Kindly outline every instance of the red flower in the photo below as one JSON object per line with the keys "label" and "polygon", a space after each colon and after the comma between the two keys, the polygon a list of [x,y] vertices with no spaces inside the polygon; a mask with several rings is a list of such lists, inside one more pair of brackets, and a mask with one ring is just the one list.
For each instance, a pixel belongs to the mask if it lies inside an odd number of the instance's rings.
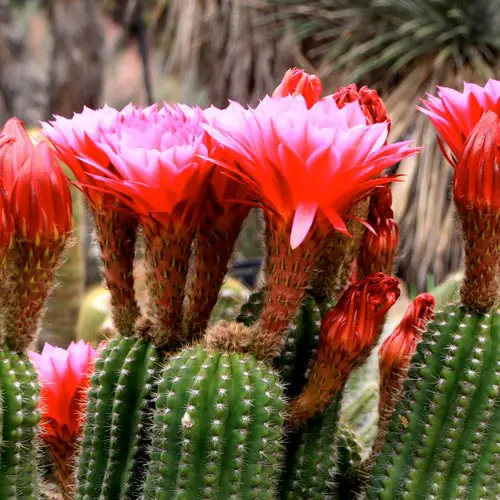
{"label": "red flower", "polygon": [[428,321],[432,319],[434,314],[435,300],[432,294],[422,293],[415,298],[406,311],[401,321],[394,331],[384,342],[379,351],[380,381],[381,392],[380,397],[380,406],[382,414],[386,411],[386,407],[390,407],[391,400],[395,398],[402,387],[412,357],[422,336],[422,332]]}
{"label": "red flower", "polygon": [[382,272],[387,274],[391,274],[394,260],[399,240],[399,233],[398,226],[393,218],[394,216],[392,208],[392,196],[390,186],[385,186],[375,192],[371,197],[368,219],[368,223],[375,232],[369,230],[365,232],[364,240],[361,245],[357,262],[361,277],[365,277],[377,272]]}
{"label": "red flower", "polygon": [[46,143],[42,142],[32,147],[26,160],[17,173],[15,182],[12,189],[11,200],[12,211],[18,234],[27,241],[37,245],[41,242],[64,242],[72,227],[72,211],[71,196],[68,181],[58,164],[53,151]]}
{"label": "red flower", "polygon": [[308,74],[301,69],[293,68],[287,71],[282,81],[273,93],[272,97],[285,97],[289,95],[302,95],[308,108],[310,108],[321,99],[322,87],[322,82],[317,76]]}
{"label": "red flower", "polygon": [[339,108],[343,108],[348,103],[358,101],[366,118],[367,124],[372,124],[376,123],[389,122],[389,128],[390,126],[390,122],[385,104],[376,90],[363,86],[358,90],[356,84],[353,83],[345,87],[341,87],[331,96],[337,104]]}
{"label": "red flower", "polygon": [[90,386],[90,380],[93,370],[96,353],[92,346],[81,340],[76,344],[72,342],[67,350],[45,343],[42,353],[29,352],[29,356],[38,374],[41,387],[40,396],[40,409],[42,416],[41,427],[42,431],[41,437],[49,441],[53,439],[65,442],[70,442],[79,435],[83,424],[83,417],[87,400],[87,392]]}
{"label": "red flower", "polygon": [[13,139],[2,147],[0,170],[2,184],[10,201],[11,209],[17,232],[24,240],[37,245],[41,242],[64,241],[72,226],[72,213],[71,196],[68,182],[57,162],[54,152],[43,141],[35,146],[24,129],[22,122],[15,118],[11,118],[6,124],[2,130],[3,137]]}
{"label": "red flower", "polygon": [[264,98],[256,109],[245,109],[235,102],[220,112],[217,128],[206,126],[209,134],[227,148],[238,167],[233,169],[237,175],[241,176],[259,196],[259,201],[274,217],[291,226],[291,244],[294,249],[303,241],[311,228],[318,212],[322,212],[337,231],[348,233],[343,217],[355,201],[364,197],[376,187],[391,182],[393,178],[377,178],[385,168],[419,151],[416,147],[410,149],[407,142],[384,146],[387,136],[387,123],[368,125],[358,102],[351,103],[340,110],[333,100],[320,101],[308,110],[302,98],[290,96],[280,99]]}
{"label": "red flower", "polygon": [[[105,164],[95,166],[102,172],[93,175],[94,179],[101,181],[107,190],[113,193],[139,217],[146,229],[150,221],[154,220],[166,225],[172,224],[175,230],[185,229],[186,225],[194,226],[199,212],[199,196],[206,188],[213,166],[206,158],[209,153],[210,142],[201,125],[204,119],[200,109],[181,105],[171,106],[165,105],[159,110],[148,108],[148,114],[140,116],[136,114],[125,117],[115,131],[107,132],[97,144],[106,155]],[[109,161],[113,166],[113,172],[107,173]]]}
{"label": "red flower", "polygon": [[484,213],[500,214],[500,116],[488,110],[482,117],[470,134],[465,144],[460,160],[455,169],[453,188],[455,202],[459,210],[473,208]]}
{"label": "red flower", "polygon": [[33,145],[32,140],[25,130],[22,121],[14,117],[8,120],[0,132],[0,136],[9,142],[9,147],[5,147],[0,155],[0,173],[2,185],[7,195],[10,196],[16,177],[17,173],[28,160],[32,153]]}
{"label": "red flower", "polygon": [[301,395],[292,403],[291,410],[294,419],[298,423],[302,423],[326,407],[331,401],[333,397],[342,387],[353,369],[365,361],[378,338],[386,313],[399,297],[399,281],[395,278],[378,273],[348,287],[336,305],[326,313],[322,322],[317,353],[310,372],[307,383]]}
{"label": "red flower", "polygon": [[500,80],[489,80],[484,87],[470,83],[464,83],[464,92],[459,92],[453,89],[444,87],[438,87],[438,97],[428,95],[426,100],[422,101],[425,108],[417,108],[429,117],[441,138],[451,150],[452,156],[448,160],[455,166],[458,162],[467,139],[485,112],[489,110],[500,116]]}

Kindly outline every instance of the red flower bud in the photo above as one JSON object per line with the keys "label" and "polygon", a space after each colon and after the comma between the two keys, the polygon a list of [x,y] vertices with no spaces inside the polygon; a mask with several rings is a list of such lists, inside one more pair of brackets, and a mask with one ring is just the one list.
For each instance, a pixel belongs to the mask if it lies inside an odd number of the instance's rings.
{"label": "red flower bud", "polygon": [[411,359],[421,338],[421,332],[425,327],[426,323],[433,317],[433,312],[435,305],[435,300],[432,294],[428,293],[422,293],[416,297],[407,309],[401,321],[394,331],[384,342],[379,350],[380,372],[381,386],[383,391],[387,391],[387,384],[391,385],[390,378],[396,374],[398,378],[406,373]]}
{"label": "red flower bud", "polygon": [[430,319],[434,316],[435,299],[430,293],[422,293],[416,297],[407,309],[403,318],[391,335],[385,340],[379,351],[380,392],[379,411],[379,428],[377,438],[374,444],[374,452],[378,454],[384,441],[388,425],[401,394],[403,386],[410,364],[411,359],[416,350],[421,337],[421,333]]}
{"label": "red flower bud", "polygon": [[377,273],[347,288],[335,307],[329,310],[323,318],[317,352],[307,383],[302,393],[291,404],[292,423],[296,425],[301,424],[328,406],[337,392],[342,388],[353,369],[365,361],[372,349],[379,335],[386,313],[399,297],[399,282],[396,278]]}
{"label": "red flower bud", "polygon": [[57,242],[65,240],[72,227],[72,213],[71,196],[68,181],[58,164],[54,153],[46,143],[42,142],[35,146],[26,144],[26,158],[23,164],[19,166],[11,195],[11,206],[18,234],[28,242],[37,245],[41,242],[49,243],[53,241]]}
{"label": "red flower bud", "polygon": [[376,234],[371,231],[366,231],[358,258],[358,266],[360,273],[360,277],[365,277],[380,272],[391,274],[394,260],[399,240],[399,231],[397,223],[393,220],[392,199],[391,190],[389,186],[385,186],[375,192],[370,199],[370,205],[368,219],[368,224],[372,227]]}
{"label": "red flower bud", "polygon": [[10,196],[18,170],[24,165],[31,153],[33,146],[32,140],[24,129],[23,122],[14,117],[8,120],[0,132],[0,135],[9,141],[9,147],[5,148],[0,156],[0,175],[2,180],[2,184],[7,195]]}
{"label": "red flower bud", "polygon": [[364,86],[358,91],[356,84],[353,83],[345,87],[340,87],[332,96],[339,108],[343,108],[348,103],[358,100],[365,116],[368,124],[380,123],[388,121],[390,122],[385,105],[383,101],[376,90]]}
{"label": "red flower bud", "polygon": [[322,89],[322,82],[317,76],[308,74],[301,69],[293,68],[287,71],[282,81],[273,93],[273,97],[284,97],[290,95],[302,95],[306,102],[308,108],[311,108],[314,104],[320,100]]}

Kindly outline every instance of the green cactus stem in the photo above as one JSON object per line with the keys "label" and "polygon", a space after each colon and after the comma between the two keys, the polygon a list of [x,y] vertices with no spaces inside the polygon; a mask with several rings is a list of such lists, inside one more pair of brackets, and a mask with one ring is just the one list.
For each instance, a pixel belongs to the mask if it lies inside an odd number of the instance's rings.
{"label": "green cactus stem", "polygon": [[[294,320],[290,325],[285,336],[285,345],[281,352],[273,361],[273,366],[280,374],[281,378],[285,384],[286,396],[293,397],[299,394],[307,380],[307,373],[315,354],[315,350],[318,342],[321,323],[321,318],[318,306],[313,298],[308,297],[297,314]],[[250,326],[257,321],[263,307],[265,290],[261,290],[252,294],[246,304],[243,305],[237,320],[246,326]]]}
{"label": "green cactus stem", "polygon": [[416,353],[404,389],[404,395],[393,415],[382,452],[377,459],[368,493],[368,499],[389,500],[409,499],[416,500],[496,500],[500,495],[498,471],[500,467],[499,441],[500,396],[498,389],[500,382],[500,315],[498,311],[475,313],[461,306],[451,305],[436,313],[436,319],[429,324]]}
{"label": "green cactus stem", "polygon": [[281,384],[272,369],[248,355],[220,353],[199,348],[186,349],[170,359],[159,385],[154,420],[151,462],[147,477],[144,500],[191,499],[273,499],[282,463],[283,400]]}
{"label": "green cactus stem", "polygon": [[340,403],[340,396],[337,396],[324,414],[316,416],[304,426],[288,436],[288,442],[285,465],[280,486],[280,499],[285,500],[323,500],[328,493],[332,493],[334,489],[338,454],[337,442],[334,438],[338,422]]}
{"label": "green cactus stem", "polygon": [[37,462],[36,429],[39,419],[37,408],[38,392],[37,378],[31,363],[25,354],[16,354],[3,347],[0,351],[0,397],[2,401],[0,417],[1,426],[0,449],[0,498],[8,500],[39,500],[36,464]]}
{"label": "green cactus stem", "polygon": [[143,459],[148,442],[141,431],[147,420],[144,409],[153,391],[160,368],[159,355],[150,342],[132,337],[123,337],[119,335],[111,341],[101,353],[96,363],[88,402],[87,415],[77,473],[76,499],[87,500],[105,498],[120,500],[127,497],[127,491],[143,480],[134,475],[143,472],[138,461]]}

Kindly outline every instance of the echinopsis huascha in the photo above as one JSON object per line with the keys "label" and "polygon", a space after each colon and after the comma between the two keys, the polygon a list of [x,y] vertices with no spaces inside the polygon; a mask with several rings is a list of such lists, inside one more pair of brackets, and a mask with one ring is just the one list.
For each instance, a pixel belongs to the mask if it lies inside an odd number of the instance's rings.
{"label": "echinopsis huascha", "polygon": [[[278,88],[252,109],[233,102],[225,109],[156,104],[144,109],[130,105],[119,111],[107,106],[42,124],[45,140],[35,145],[18,120],[10,120],[0,134],[1,209],[3,229],[0,239],[2,287],[0,369],[0,498],[36,500],[52,496],[39,472],[37,445],[42,441],[51,458],[59,495],[66,500],[273,499],[493,500],[499,497],[499,386],[500,184],[500,82],[491,80],[483,87],[468,85],[463,93],[440,87],[439,97],[427,97],[422,110],[434,124],[454,172],[453,195],[462,227],[467,262],[459,301],[435,311],[432,294],[417,295],[392,333],[383,331],[388,312],[400,295],[399,280],[392,275],[399,235],[394,216],[387,168],[420,151],[406,142],[388,143],[390,123],[386,107],[376,91],[351,85],[323,98],[320,79],[295,68],[288,71]],[[64,350],[47,344],[40,354],[30,351],[54,276],[72,229],[70,186],[56,158],[69,168],[93,215],[116,334],[95,349],[82,341]],[[264,283],[250,297],[234,322],[210,319],[238,236],[252,205],[261,208],[265,221]],[[139,304],[133,287],[137,242],[143,242],[147,304]]]}

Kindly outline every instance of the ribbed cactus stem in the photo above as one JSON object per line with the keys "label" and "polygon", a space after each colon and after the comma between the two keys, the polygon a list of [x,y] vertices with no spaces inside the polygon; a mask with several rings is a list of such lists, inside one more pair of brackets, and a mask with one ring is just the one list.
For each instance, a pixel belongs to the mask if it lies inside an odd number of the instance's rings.
{"label": "ribbed cactus stem", "polygon": [[498,452],[498,421],[500,370],[500,315],[496,310],[485,313],[469,313],[467,308],[452,305],[436,313],[436,318],[428,326],[415,356],[404,389],[404,395],[393,415],[382,453],[378,456],[368,494],[369,499],[388,500],[433,498],[451,500],[463,500],[496,499],[500,460]]}
{"label": "ribbed cactus stem", "polygon": [[151,338],[156,347],[168,350],[178,348],[186,339],[182,326],[184,296],[194,232],[190,226],[182,227],[176,229],[152,220],[151,222],[144,226],[145,238],[145,258],[146,280],[149,295],[148,316],[152,323],[150,331],[145,331]]}
{"label": "ribbed cactus stem", "polygon": [[44,310],[44,306],[52,286],[56,269],[60,261],[61,255],[65,247],[66,241],[62,238],[50,244],[37,245],[22,241],[16,241],[14,248],[8,257],[6,272],[6,295],[3,307],[5,338],[5,342],[13,351],[21,353],[26,351],[36,338]]}
{"label": "ribbed cactus stem", "polygon": [[193,498],[226,500],[233,499],[249,500],[255,498],[273,500],[275,493],[282,459],[281,448],[283,425],[282,411],[284,407],[282,389],[277,377],[270,368],[245,355],[217,353],[198,348],[184,350],[170,359],[159,385],[154,420],[151,462],[144,493],[144,500],[189,499]]}
{"label": "ribbed cactus stem", "polygon": [[0,406],[2,413],[1,420],[0,451],[0,498],[12,500],[39,500],[37,480],[38,476],[36,468],[37,461],[36,432],[36,427],[39,421],[39,415],[37,409],[38,389],[36,375],[28,358],[23,354],[17,354],[9,351],[8,347],[3,347],[0,351],[0,391],[2,402]]}
{"label": "ribbed cactus stem", "polygon": [[461,300],[464,305],[475,311],[487,311],[500,303],[500,213],[481,212],[474,208],[468,209],[462,208],[460,212],[465,240],[465,253],[466,257],[465,270],[465,276],[460,291]]}
{"label": "ribbed cactus stem", "polygon": [[184,307],[184,322],[187,341],[193,341],[200,338],[206,329],[212,311],[217,301],[220,289],[227,271],[227,267],[242,225],[248,213],[248,208],[243,210],[235,210],[232,216],[208,218],[197,231],[193,251],[193,262],[190,270],[186,287],[186,297]]}
{"label": "ribbed cactus stem", "polygon": [[147,453],[148,441],[142,432],[143,428],[149,421],[145,406],[152,396],[160,369],[159,356],[156,350],[150,342],[132,337],[122,337],[118,335],[103,350],[96,362],[91,386],[77,474],[77,485],[75,498],[80,500],[117,499],[128,498],[129,490],[140,491],[144,477],[144,466],[138,462],[144,460]]}
{"label": "ribbed cactus stem", "polygon": [[121,335],[128,336],[133,335],[135,323],[140,313],[135,297],[133,271],[138,221],[122,211],[118,207],[114,209],[97,209],[93,211],[94,218],[97,231],[97,238],[100,246],[103,265],[103,274],[106,285],[110,293],[113,322],[117,330]]}

